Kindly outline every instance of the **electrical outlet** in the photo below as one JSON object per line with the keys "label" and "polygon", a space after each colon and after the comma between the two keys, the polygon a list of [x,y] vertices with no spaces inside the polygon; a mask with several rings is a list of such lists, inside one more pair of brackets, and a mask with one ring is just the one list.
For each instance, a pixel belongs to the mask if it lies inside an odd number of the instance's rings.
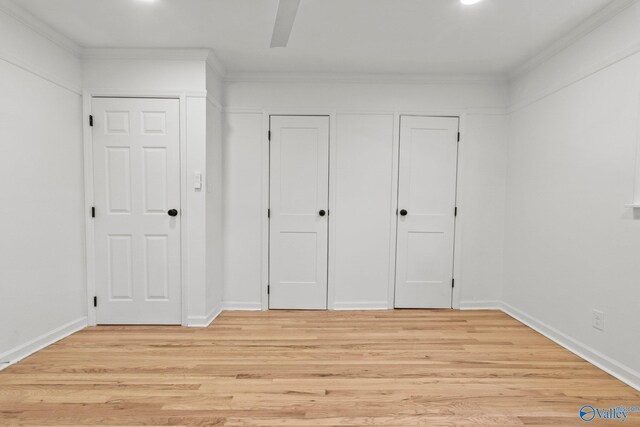
{"label": "electrical outlet", "polygon": [[605,321],[603,312],[597,310],[593,310],[592,315],[592,327],[601,331],[604,331],[604,321]]}

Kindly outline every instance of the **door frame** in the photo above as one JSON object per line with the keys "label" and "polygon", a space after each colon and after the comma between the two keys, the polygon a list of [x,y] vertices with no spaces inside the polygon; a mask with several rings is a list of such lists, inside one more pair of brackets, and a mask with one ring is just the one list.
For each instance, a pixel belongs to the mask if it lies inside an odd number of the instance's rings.
{"label": "door frame", "polygon": [[[417,111],[413,110],[369,110],[356,108],[342,109],[295,107],[291,108],[273,107],[255,108],[225,107],[222,113],[249,113],[262,115],[261,190],[261,206],[263,214],[261,224],[261,263],[260,306],[251,304],[236,308],[254,310],[269,310],[267,288],[269,280],[269,221],[267,214],[269,207],[269,180],[270,176],[269,159],[269,143],[268,134],[271,115],[292,115],[329,116],[330,127],[329,138],[329,206],[336,206],[336,180],[331,166],[337,159],[337,147],[336,120],[338,114],[351,114],[394,115],[393,142],[393,167],[391,203],[394,212],[398,207],[397,192],[399,153],[400,115],[444,117],[459,117],[460,140],[458,144],[458,156],[456,182],[456,204],[459,212],[456,218],[454,237],[454,272],[455,284],[452,295],[452,309],[460,309],[461,290],[465,283],[461,267],[462,241],[464,221],[464,149],[465,132],[468,115],[479,112],[484,114],[502,112],[494,109],[450,109]],[[331,242],[335,233],[334,222],[329,221],[329,247],[327,303],[327,310],[334,310],[335,284],[334,274],[335,251]],[[395,309],[395,265],[396,233],[392,233],[390,240],[390,266],[387,303],[387,309]],[[397,217],[393,214],[389,226],[395,230]],[[382,306],[374,309],[384,309]]]}
{"label": "door frame", "polygon": [[187,257],[182,255],[187,253],[186,226],[187,217],[184,213],[184,208],[187,204],[186,198],[188,181],[186,163],[186,99],[190,94],[184,92],[138,91],[111,89],[86,89],[82,93],[83,153],[84,175],[85,231],[86,283],[87,297],[87,326],[97,326],[97,310],[93,302],[93,298],[96,294],[95,249],[95,223],[91,215],[91,208],[94,204],[93,147],[92,128],[89,124],[89,117],[92,113],[92,104],[93,98],[122,98],[177,99],[179,103],[179,114],[180,192],[180,257],[181,321],[181,326],[187,326],[188,322],[186,274],[187,270]]}
{"label": "door frame", "polygon": [[[270,159],[271,153],[271,142],[269,137],[271,129],[271,117],[279,116],[296,117],[324,117],[328,118],[328,135],[329,139],[328,144],[328,173],[327,238],[327,283],[326,310],[330,310],[333,297],[333,289],[330,285],[331,281],[330,274],[332,270],[330,265],[331,255],[331,235],[332,223],[330,215],[330,209],[333,204],[332,191],[331,166],[333,157],[332,153],[336,151],[332,149],[334,141],[334,117],[330,114],[314,114],[306,113],[302,114],[270,113],[265,113],[266,125],[266,132],[264,132],[266,141],[266,174],[266,195],[267,213],[270,208],[271,186],[271,163]],[[269,297],[270,261],[271,257],[270,244],[270,218],[267,214],[266,225],[266,260],[263,251],[263,275],[266,261],[266,283],[263,287],[261,304],[263,310],[271,310],[269,307]],[[263,243],[265,229],[263,226]]]}

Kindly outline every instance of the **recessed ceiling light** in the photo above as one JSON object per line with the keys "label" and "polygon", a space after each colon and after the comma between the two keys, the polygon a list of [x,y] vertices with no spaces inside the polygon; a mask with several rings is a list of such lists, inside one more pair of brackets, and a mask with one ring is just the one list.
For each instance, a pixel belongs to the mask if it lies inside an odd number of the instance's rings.
{"label": "recessed ceiling light", "polygon": [[464,5],[471,5],[479,2],[482,0],[460,0],[460,2]]}

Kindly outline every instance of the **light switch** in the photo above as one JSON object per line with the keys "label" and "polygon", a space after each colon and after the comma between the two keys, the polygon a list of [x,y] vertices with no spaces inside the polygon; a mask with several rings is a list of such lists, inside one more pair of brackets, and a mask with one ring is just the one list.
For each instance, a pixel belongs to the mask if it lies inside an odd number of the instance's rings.
{"label": "light switch", "polygon": [[202,188],[202,174],[199,172],[195,172],[194,177],[194,189],[196,189],[198,190]]}

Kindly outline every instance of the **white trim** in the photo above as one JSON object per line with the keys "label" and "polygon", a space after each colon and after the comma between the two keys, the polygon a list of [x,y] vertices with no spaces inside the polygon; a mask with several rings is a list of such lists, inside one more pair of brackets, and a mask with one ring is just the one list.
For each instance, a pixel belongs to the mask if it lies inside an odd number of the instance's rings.
{"label": "white trim", "polygon": [[513,80],[533,70],[551,58],[569,47],[635,3],[635,0],[614,0],[592,15],[586,20],[552,43],[538,53],[530,57],[515,67],[508,75],[509,80]]}
{"label": "white trim", "polygon": [[220,101],[211,95],[207,93],[206,98],[206,100],[214,106],[218,108],[222,113],[222,111],[224,108],[224,107]]}
{"label": "white trim", "polygon": [[40,69],[34,65],[25,61],[20,58],[2,53],[0,53],[0,59],[21,69],[45,80],[61,88],[69,91],[77,95],[82,95],[82,88],[71,82],[61,78],[46,70]]}
{"label": "white trim", "polygon": [[4,13],[8,16],[19,22],[29,29],[72,54],[78,59],[82,50],[79,44],[60,33],[25,9],[17,5],[13,1],[7,0],[0,0],[0,12]]}
{"label": "white trim", "polygon": [[93,165],[93,150],[92,131],[89,125],[88,118],[92,111],[92,94],[88,91],[83,91],[82,98],[82,106],[83,152],[84,189],[85,217],[85,268],[87,308],[87,319],[88,325],[93,326],[97,325],[96,316],[96,310],[93,304],[93,298],[96,294],[95,275],[95,235],[94,222],[91,216],[91,208],[94,204]]}
{"label": "white trim", "polygon": [[389,229],[390,233],[389,246],[389,268],[387,298],[387,309],[394,309],[395,305],[395,292],[396,276],[397,254],[397,237],[398,215],[393,213],[398,211],[398,192],[399,170],[399,156],[400,134],[400,113],[393,113],[392,156],[392,163],[391,167],[392,173],[390,201],[390,205],[391,211]]}
{"label": "white trim", "polygon": [[454,246],[452,276],[453,285],[451,300],[451,308],[456,309],[460,307],[460,303],[461,293],[464,281],[463,274],[463,242],[464,218],[463,214],[465,182],[463,178],[465,169],[464,142],[466,122],[467,116],[466,113],[458,114],[458,130],[460,137],[457,143],[456,160],[455,206],[459,212],[454,218]]}
{"label": "white trim", "polygon": [[222,79],[226,83],[246,82],[261,83],[365,83],[416,84],[445,84],[472,83],[483,84],[488,82],[501,83],[507,83],[507,76],[500,74],[403,74],[349,73],[290,73],[230,72]]}
{"label": "white trim", "polygon": [[223,304],[224,303],[220,302],[210,311],[208,315],[202,316],[189,316],[187,319],[187,327],[207,327],[222,313],[223,309]]}
{"label": "white trim", "polygon": [[186,61],[191,60],[206,61],[212,52],[208,49],[188,48],[182,49],[160,48],[83,48],[81,54],[82,59],[110,59],[121,60],[125,59],[148,60],[173,60]]}
{"label": "white trim", "polygon": [[479,300],[475,301],[460,301],[459,306],[459,310],[501,310],[501,305],[500,301],[494,300]]}
{"label": "white trim", "polygon": [[328,226],[327,231],[328,244],[327,249],[327,285],[326,304],[327,310],[335,309],[336,269],[336,224],[335,216],[330,215],[332,211],[336,211],[338,208],[337,200],[338,188],[337,169],[338,163],[337,116],[333,111],[327,116],[329,120],[328,169],[328,190],[327,209],[329,213],[327,217]]}
{"label": "white trim", "polygon": [[188,274],[189,270],[188,237],[188,215],[186,215],[188,203],[188,194],[189,188],[188,183],[187,154],[187,95],[182,93],[179,97],[179,112],[180,116],[179,120],[180,128],[180,175],[181,179],[180,188],[180,211],[181,263],[181,324],[184,326],[188,325],[189,302],[189,278]]}
{"label": "white trim", "polygon": [[93,305],[93,297],[96,293],[95,274],[95,224],[90,215],[90,207],[94,206],[93,177],[92,130],[88,122],[88,117],[91,113],[92,98],[97,97],[165,98],[179,100],[179,112],[180,176],[180,205],[181,273],[181,324],[186,327],[189,323],[188,314],[188,248],[187,223],[188,219],[185,211],[187,204],[188,181],[186,160],[187,140],[187,122],[186,101],[187,97],[195,97],[202,98],[206,97],[206,92],[193,92],[189,93],[176,91],[136,90],[116,89],[87,89],[82,92],[83,100],[83,121],[84,181],[85,207],[87,211],[85,226],[86,287],[87,291],[87,322],[89,326],[97,325],[96,309]]}
{"label": "white trim", "polygon": [[260,293],[261,297],[261,310],[269,310],[269,297],[268,293],[269,277],[269,249],[270,242],[269,238],[270,228],[270,221],[267,214],[270,207],[270,142],[268,136],[268,132],[270,129],[270,115],[266,112],[262,112],[262,133],[261,138],[262,142],[261,165],[261,289]]}
{"label": "white trim", "polygon": [[168,89],[164,90],[148,89],[139,89],[135,90],[129,89],[107,88],[90,88],[83,91],[89,93],[94,97],[114,97],[137,98],[155,98],[178,99],[182,97],[197,98],[207,98],[207,91],[186,91],[178,89]]}
{"label": "white trim", "polygon": [[210,49],[208,55],[206,59],[206,65],[210,67],[215,74],[222,79],[227,73],[226,69],[224,65],[221,61],[216,55],[214,51]]}
{"label": "white trim", "polygon": [[607,356],[554,328],[514,307],[507,303],[501,302],[501,310],[509,316],[531,328],[578,356],[630,386],[640,391],[640,373],[629,367]]}
{"label": "white trim", "polygon": [[360,302],[333,302],[333,310],[389,310],[388,301],[364,301]]}
{"label": "white trim", "polygon": [[223,311],[259,311],[263,310],[262,302],[258,301],[256,302],[246,302],[228,301],[224,301],[223,304]]}
{"label": "white trim", "polygon": [[507,108],[507,112],[511,114],[526,107],[542,100],[550,96],[603,70],[640,52],[640,42],[634,44],[627,48],[611,55],[607,58],[592,65],[581,71],[576,72],[570,77],[554,85],[527,96],[521,101],[512,104]]}
{"label": "white trim", "polygon": [[52,330],[12,349],[0,354],[0,370],[18,362],[30,355],[84,328],[87,326],[87,317],[81,317]]}

